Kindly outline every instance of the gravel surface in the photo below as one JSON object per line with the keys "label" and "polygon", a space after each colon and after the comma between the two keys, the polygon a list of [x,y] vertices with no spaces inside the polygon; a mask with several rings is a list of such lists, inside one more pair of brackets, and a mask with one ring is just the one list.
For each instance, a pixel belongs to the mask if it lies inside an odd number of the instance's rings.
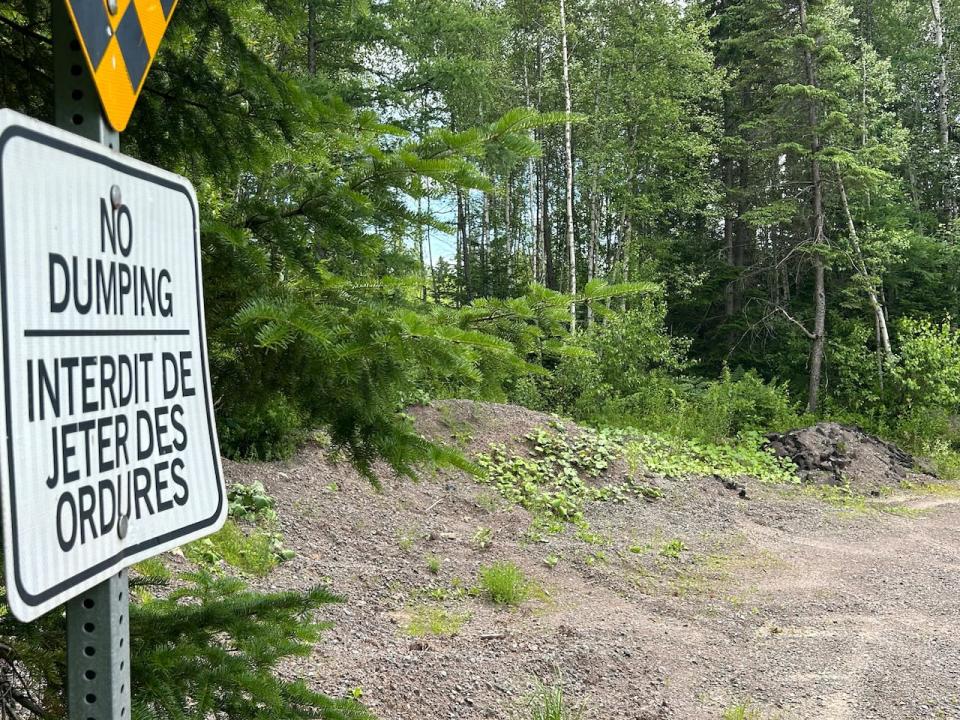
{"label": "gravel surface", "polygon": [[[766,487],[745,478],[748,500],[711,478],[657,479],[663,499],[591,504],[586,514],[595,537],[582,539],[573,527],[544,541],[530,535],[531,516],[460,472],[434,472],[416,482],[395,478],[381,467],[381,492],[319,446],[309,446],[288,463],[225,464],[229,482],[262,481],[275,498],[286,543],[298,556],[255,584],[265,588],[303,588],[326,582],[349,599],[324,613],[335,624],[311,657],[290,662],[283,670],[333,695],[362,689],[362,700],[383,720],[520,718],[537,683],[563,683],[568,696],[595,719],[722,718],[726,709],[749,702],[763,718],[840,720],[960,718],[960,506],[950,493],[931,496],[898,494],[846,512],[796,489]],[[420,428],[432,437],[459,444],[470,454],[502,441],[520,449],[522,435],[551,418],[522,408],[458,401],[413,411]],[[514,561],[537,583],[538,591],[517,609],[503,609],[462,590],[475,585],[478,569],[500,559]],[[426,608],[468,618],[454,637],[412,637],[405,628],[410,617]],[[481,550],[471,540],[479,527],[492,530],[492,546]],[[684,548],[677,559],[660,553],[671,540],[681,540]],[[436,575],[427,566],[433,555],[442,562]],[[551,555],[560,559],[552,569],[543,560]]]}

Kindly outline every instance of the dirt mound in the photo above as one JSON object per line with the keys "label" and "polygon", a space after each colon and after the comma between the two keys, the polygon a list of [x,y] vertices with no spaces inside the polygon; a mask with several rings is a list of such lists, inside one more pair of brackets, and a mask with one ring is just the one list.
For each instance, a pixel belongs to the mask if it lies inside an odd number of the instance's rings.
{"label": "dirt mound", "polygon": [[867,433],[859,427],[823,422],[809,427],[767,435],[769,446],[778,456],[791,458],[806,481],[823,484],[838,485],[849,483],[859,488],[878,488],[910,479],[920,481],[932,477],[917,470],[917,462],[913,456],[895,445]]}
{"label": "dirt mound", "polygon": [[452,443],[469,452],[485,452],[493,444],[503,444],[515,450],[525,445],[525,436],[532,431],[558,420],[557,416],[531,410],[521,406],[464,400],[443,400],[428,405],[409,408],[408,412],[413,416],[418,431],[433,441],[444,443]]}

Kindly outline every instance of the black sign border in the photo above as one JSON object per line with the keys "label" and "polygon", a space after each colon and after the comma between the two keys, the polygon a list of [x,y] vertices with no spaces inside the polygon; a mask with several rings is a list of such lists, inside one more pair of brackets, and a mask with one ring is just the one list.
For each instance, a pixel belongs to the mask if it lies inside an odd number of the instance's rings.
{"label": "black sign border", "polygon": [[[206,335],[204,322],[197,210],[191,194],[184,186],[140,168],[130,166],[116,159],[20,125],[10,125],[0,136],[0,301],[2,305],[2,336],[4,367],[4,408],[7,430],[8,478],[11,503],[10,512],[14,579],[20,599],[29,607],[38,607],[57,595],[110,568],[120,570],[124,559],[169,541],[215,525],[222,512],[224,501],[224,484],[221,473],[209,385]],[[3,196],[3,155],[9,140],[19,137],[108,167],[123,174],[154,183],[179,192],[186,196],[193,215],[195,267],[195,284],[197,296],[198,330],[204,372],[203,376],[209,438],[214,452],[213,463],[219,497],[216,512],[209,518],[125,548],[118,553],[37,594],[28,591],[22,582],[15,496],[14,444],[10,397],[11,392],[9,356],[9,329],[7,319],[7,285],[6,240]]]}

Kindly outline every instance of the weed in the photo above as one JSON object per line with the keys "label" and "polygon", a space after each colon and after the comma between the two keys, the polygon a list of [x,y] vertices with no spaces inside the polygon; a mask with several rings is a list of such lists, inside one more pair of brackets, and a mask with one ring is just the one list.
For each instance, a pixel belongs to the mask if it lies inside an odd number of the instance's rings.
{"label": "weed", "polygon": [[725,710],[721,720],[761,720],[761,713],[749,703],[741,703]]}
{"label": "weed", "polygon": [[457,634],[462,626],[469,620],[469,613],[448,613],[443,608],[419,606],[411,609],[409,618],[404,628],[406,633],[413,637],[435,636],[440,637],[451,637]]}
{"label": "weed", "polygon": [[409,553],[413,548],[418,538],[418,534],[412,531],[402,532],[398,540],[398,547],[405,553]]}
{"label": "weed", "polygon": [[505,445],[493,445],[490,452],[477,456],[477,464],[487,472],[486,481],[492,484],[502,497],[529,510],[538,516],[546,516],[562,522],[582,522],[583,505],[589,501],[625,501],[629,495],[639,495],[651,498],[658,496],[655,489],[629,482],[599,486],[587,483],[585,479],[595,479],[607,471],[612,461],[624,455],[623,434],[617,431],[599,430],[585,430],[577,436],[567,435],[561,423],[551,423],[549,428],[538,429],[525,436],[531,446],[531,455],[527,457],[509,453]]}
{"label": "weed", "polygon": [[551,686],[540,685],[529,701],[530,720],[579,720],[584,717],[582,709],[571,705],[565,696],[561,683]]}
{"label": "weed", "polygon": [[136,563],[133,567],[139,577],[146,581],[146,584],[159,584],[171,579],[171,572],[165,565],[161,557],[157,556]]}
{"label": "weed", "polygon": [[237,484],[230,487],[228,492],[229,514],[233,518],[253,520],[259,522],[274,523],[277,519],[275,508],[275,500],[269,495],[261,482],[257,481],[249,485]]}
{"label": "weed", "polygon": [[499,509],[501,501],[499,496],[497,494],[487,491],[485,491],[476,498],[476,505],[482,509],[489,513],[494,513]]}
{"label": "weed", "polygon": [[643,468],[660,475],[676,478],[694,475],[715,475],[723,479],[734,479],[744,476],[754,477],[764,483],[781,484],[799,484],[800,480],[794,464],[789,459],[776,457],[773,453],[763,448],[763,437],[755,433],[742,434],[734,443],[718,444],[655,434],[642,435],[637,432],[627,446],[627,457],[631,466],[638,469]]}
{"label": "weed", "polygon": [[499,562],[490,566],[480,568],[479,582],[482,592],[494,603],[500,605],[520,605],[530,594],[531,584],[518,566],[509,562]]}
{"label": "weed", "polygon": [[591,545],[604,546],[609,545],[611,541],[607,538],[600,534],[592,532],[586,523],[580,523],[577,532],[577,537],[584,542]]}
{"label": "weed", "polygon": [[493,543],[493,530],[487,527],[479,526],[471,539],[471,542],[477,549],[484,550],[488,549]]}
{"label": "weed", "polygon": [[258,576],[264,576],[280,562],[293,557],[293,551],[282,547],[282,537],[278,534],[256,529],[247,535],[233,520],[228,520],[222,529],[213,535],[190,544],[184,548],[184,555],[196,564],[216,569],[221,560],[247,574]]}
{"label": "weed", "polygon": [[427,556],[427,567],[430,573],[434,575],[438,575],[441,569],[442,563],[441,559],[439,557],[434,555]]}
{"label": "weed", "polygon": [[679,559],[683,553],[687,548],[683,541],[679,538],[675,538],[665,543],[660,549],[659,554],[663,557],[674,559]]}
{"label": "weed", "polygon": [[560,560],[559,556],[555,554],[551,554],[543,559],[543,563],[549,568],[552,569],[556,567]]}

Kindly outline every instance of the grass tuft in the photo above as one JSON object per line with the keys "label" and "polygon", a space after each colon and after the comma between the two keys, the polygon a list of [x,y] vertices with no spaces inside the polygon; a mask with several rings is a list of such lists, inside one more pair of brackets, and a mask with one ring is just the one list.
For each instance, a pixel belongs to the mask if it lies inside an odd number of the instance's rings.
{"label": "grass tuft", "polygon": [[469,619],[469,613],[449,613],[442,608],[423,606],[417,606],[411,610],[410,617],[404,628],[406,633],[413,637],[435,636],[440,637],[451,637],[457,634],[461,628]]}
{"label": "grass tuft", "polygon": [[531,584],[518,566],[510,562],[499,562],[490,566],[481,568],[479,575],[480,589],[494,604],[515,606],[520,604],[529,596]]}
{"label": "grass tuft", "polygon": [[559,683],[553,686],[540,686],[535,692],[529,701],[530,715],[530,720],[581,720],[583,713],[582,709],[571,705],[565,695],[562,687]]}

